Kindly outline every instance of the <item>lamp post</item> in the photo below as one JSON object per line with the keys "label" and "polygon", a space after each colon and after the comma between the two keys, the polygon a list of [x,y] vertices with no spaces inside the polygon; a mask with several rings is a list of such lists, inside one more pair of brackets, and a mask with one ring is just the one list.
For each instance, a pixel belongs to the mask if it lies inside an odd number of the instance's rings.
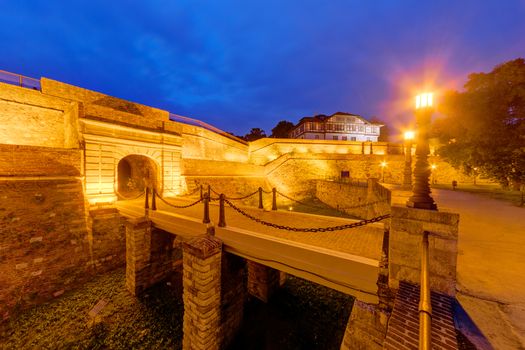
{"label": "lamp post", "polygon": [[387,167],[387,163],[386,161],[382,161],[380,164],[381,168],[381,178],[383,179],[380,181],[384,183],[384,172],[386,165]]}
{"label": "lamp post", "polygon": [[405,147],[405,163],[403,177],[403,187],[407,188],[411,188],[412,184],[412,157],[411,153],[412,145],[412,141],[416,134],[412,131],[407,131],[404,133]]}
{"label": "lamp post", "polygon": [[416,96],[416,108],[415,112],[418,131],[416,139],[416,152],[415,150],[416,161],[414,171],[414,182],[412,190],[412,195],[407,202],[407,207],[432,210],[437,210],[437,206],[430,194],[429,177],[430,179],[431,169],[428,160],[429,150],[428,135],[428,131],[430,127],[431,118],[433,111],[433,97],[432,93],[424,93]]}

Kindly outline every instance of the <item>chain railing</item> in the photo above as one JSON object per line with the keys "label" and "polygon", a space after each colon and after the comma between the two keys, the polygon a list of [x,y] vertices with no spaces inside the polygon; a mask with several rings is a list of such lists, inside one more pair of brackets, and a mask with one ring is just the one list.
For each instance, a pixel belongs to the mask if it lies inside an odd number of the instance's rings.
{"label": "chain railing", "polygon": [[[214,191],[208,185],[208,192],[204,193],[201,198],[189,204],[183,205],[179,205],[171,203],[158,194],[155,189],[146,188],[145,195],[145,203],[144,207],[147,212],[150,207],[150,202],[149,197],[151,191],[151,209],[156,212],[157,208],[156,202],[157,196],[164,204],[177,209],[183,209],[192,207],[203,202],[203,223],[211,223],[210,218],[209,203],[213,201],[219,201],[219,216],[218,227],[226,227],[225,208],[225,204],[243,216],[253,221],[266,226],[282,230],[297,232],[328,232],[344,230],[362,226],[381,221],[390,218],[390,214],[382,215],[373,218],[342,225],[312,228],[296,227],[278,224],[263,220],[254,216],[232,203],[235,198],[228,198],[225,194]],[[272,190],[272,210],[277,210],[276,199],[277,193],[288,199],[293,200],[293,198],[278,192],[274,187]],[[263,209],[262,195],[264,191],[260,186],[257,191],[244,197],[247,198],[259,193],[259,208]],[[209,192],[218,193],[218,197],[214,198],[209,195]],[[365,204],[370,206],[370,203]]]}
{"label": "chain railing", "polygon": [[[266,221],[255,217],[236,206],[230,201],[222,197],[221,202],[228,204],[229,206],[240,214],[255,222],[259,223],[266,226],[278,229],[296,232],[325,232],[336,231],[354,228],[381,221],[390,217],[390,214],[379,216],[371,219],[363,220],[349,224],[326,227],[312,228],[301,228],[277,224]],[[223,223],[225,227],[226,225],[225,220],[223,216],[219,221]],[[224,207],[224,203],[220,205]],[[224,212],[224,209],[221,211]]]}

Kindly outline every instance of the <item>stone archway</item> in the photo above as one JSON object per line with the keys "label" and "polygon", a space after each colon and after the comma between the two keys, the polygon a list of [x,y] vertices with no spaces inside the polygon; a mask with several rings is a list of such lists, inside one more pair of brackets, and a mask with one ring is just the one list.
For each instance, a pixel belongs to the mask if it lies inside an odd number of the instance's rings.
{"label": "stone archway", "polygon": [[141,155],[132,154],[125,157],[120,160],[117,167],[117,193],[120,199],[127,199],[135,197],[142,193],[147,186],[157,189],[157,185],[158,169],[156,163],[149,157]]}

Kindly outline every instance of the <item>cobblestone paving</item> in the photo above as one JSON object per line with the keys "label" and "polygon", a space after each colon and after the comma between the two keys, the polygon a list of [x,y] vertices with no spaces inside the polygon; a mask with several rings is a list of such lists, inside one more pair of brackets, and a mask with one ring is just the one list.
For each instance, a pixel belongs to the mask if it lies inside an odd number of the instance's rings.
{"label": "cobblestone paving", "polygon": [[[292,241],[365,257],[380,260],[383,235],[383,223],[377,223],[355,228],[329,232],[295,232],[271,228],[255,222],[241,215],[226,205],[226,220],[227,226],[240,228],[261,234],[266,234],[273,237],[278,237]],[[355,220],[283,211],[269,211],[252,208],[242,207],[244,211],[260,219],[277,224],[305,228],[312,228],[336,226],[351,223]],[[203,218],[203,203],[184,209],[176,209],[158,201],[157,206],[158,210],[167,211],[196,218]],[[210,218],[212,222],[217,223],[219,214],[219,206],[213,202],[210,206]],[[180,205],[190,203],[195,200],[175,199],[168,199],[170,203]],[[129,205],[140,205],[142,201],[130,201]]]}

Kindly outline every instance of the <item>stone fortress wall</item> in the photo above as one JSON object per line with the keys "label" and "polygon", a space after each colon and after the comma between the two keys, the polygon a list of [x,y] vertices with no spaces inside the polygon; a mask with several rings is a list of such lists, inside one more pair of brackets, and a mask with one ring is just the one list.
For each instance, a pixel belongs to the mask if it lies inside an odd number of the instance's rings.
{"label": "stone fortress wall", "polygon": [[[141,155],[154,161],[158,170],[156,177],[159,192],[166,196],[188,193],[200,184],[209,184],[229,195],[243,195],[262,187],[267,190],[273,187],[297,198],[315,194],[317,181],[340,177],[341,171],[349,171],[352,178],[380,177],[380,162],[386,161],[385,182],[401,183],[404,161],[401,146],[383,143],[312,140],[264,139],[247,144],[200,127],[169,121],[169,112],[130,102],[42,77],[40,91],[0,83],[0,302],[0,320],[8,317],[14,310],[59,295],[95,274],[121,266],[125,263],[125,229],[117,211],[111,204],[117,198],[119,161],[129,155]],[[434,158],[440,175],[435,175],[439,183],[449,183],[454,179],[464,181],[449,165]]]}

